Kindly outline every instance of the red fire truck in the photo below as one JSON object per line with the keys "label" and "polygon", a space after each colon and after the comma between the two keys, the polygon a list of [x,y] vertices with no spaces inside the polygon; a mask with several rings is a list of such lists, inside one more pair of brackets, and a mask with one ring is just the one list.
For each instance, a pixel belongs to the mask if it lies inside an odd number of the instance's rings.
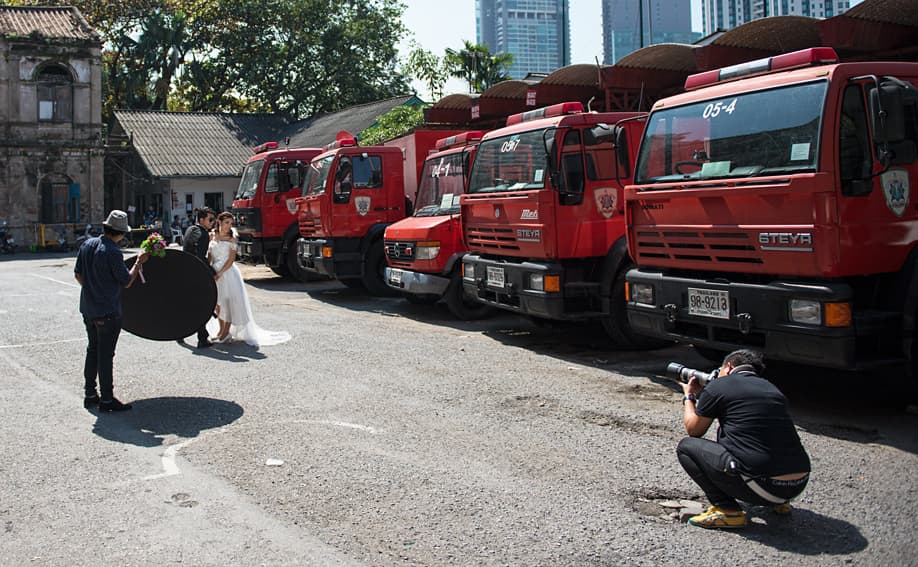
{"label": "red fire truck", "polygon": [[299,236],[295,200],[299,196],[306,167],[321,150],[310,148],[279,148],[277,142],[269,142],[254,148],[254,156],[248,160],[233,202],[231,210],[239,236],[238,257],[240,261],[263,262],[277,274],[307,281],[309,275],[298,267],[296,256],[296,241]]}
{"label": "red fire truck", "polygon": [[433,303],[443,298],[454,316],[465,320],[481,318],[491,311],[491,307],[465,297],[461,280],[461,259],[467,250],[463,242],[458,200],[466,189],[469,171],[477,145],[483,133],[477,130],[437,140],[435,152],[428,157],[423,167],[415,203],[414,215],[391,225],[385,230],[385,250],[389,266],[386,270],[386,281],[390,287],[403,293],[408,300],[415,303]]}
{"label": "red fire truck", "polygon": [[389,295],[391,291],[384,281],[385,259],[383,236],[385,227],[408,216],[410,205],[409,194],[414,194],[420,165],[439,137],[459,133],[455,130],[418,130],[382,145],[359,147],[353,135],[343,131],[310,163],[301,197],[296,200],[299,221],[298,258],[300,268],[310,273],[335,278],[350,287],[364,288],[374,295]]}
{"label": "red fire truck", "polygon": [[658,102],[649,117],[636,166],[634,185],[626,189],[629,250],[639,267],[628,273],[628,316],[633,328],[651,336],[694,343],[701,353],[716,360],[723,352],[744,346],[762,349],[767,358],[840,369],[862,369],[904,363],[918,359],[915,337],[918,300],[918,197],[909,187],[918,177],[915,148],[918,143],[918,64],[893,62],[840,63],[832,48],[813,48],[690,76],[685,85],[687,92]]}
{"label": "red fire truck", "polygon": [[463,284],[467,294],[486,304],[530,316],[558,320],[600,319],[615,343],[623,347],[645,346],[646,341],[628,329],[624,301],[624,273],[630,265],[625,238],[622,189],[631,180],[629,149],[636,149],[643,129],[643,113],[585,113],[580,102],[560,104],[508,117],[506,127],[488,133],[481,140],[470,176],[468,192],[461,197],[461,212],[466,243],[470,252],[463,258]]}

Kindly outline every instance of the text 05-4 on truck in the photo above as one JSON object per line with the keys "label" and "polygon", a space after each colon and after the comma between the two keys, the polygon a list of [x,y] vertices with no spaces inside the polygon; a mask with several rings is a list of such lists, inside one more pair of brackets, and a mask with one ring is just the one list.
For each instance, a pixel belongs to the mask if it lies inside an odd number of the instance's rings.
{"label": "text 05-4 on truck", "polygon": [[917,179],[916,150],[918,143],[918,64],[891,62],[839,62],[832,48],[814,48],[690,76],[686,81],[686,92],[658,102],[650,114],[637,161],[634,183],[625,190],[630,252],[638,267],[628,272],[628,316],[633,328],[650,336],[691,342],[709,357],[744,345],[762,349],[770,359],[852,370],[907,364],[914,370],[916,355],[915,327],[918,316],[918,198],[910,184]]}
{"label": "text 05-4 on truck", "polygon": [[506,126],[483,136],[472,167],[468,190],[460,199],[464,236],[469,252],[463,259],[463,283],[467,296],[491,306],[542,319],[574,321],[600,319],[617,346],[626,348],[650,346],[655,342],[630,331],[625,313],[624,274],[631,265],[626,246],[622,190],[631,179],[630,165],[644,125],[642,112],[585,112],[581,103],[572,101],[508,117]]}

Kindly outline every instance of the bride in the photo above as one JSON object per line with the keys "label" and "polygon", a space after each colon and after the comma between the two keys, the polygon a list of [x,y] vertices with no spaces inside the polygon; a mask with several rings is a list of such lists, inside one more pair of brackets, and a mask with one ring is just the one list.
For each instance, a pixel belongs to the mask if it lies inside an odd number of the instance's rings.
{"label": "bride", "polygon": [[[241,273],[235,263],[236,237],[232,216],[229,212],[223,212],[218,215],[213,235],[209,244],[208,257],[214,270],[217,289],[217,310],[219,326],[215,336],[210,338],[214,342],[228,342],[234,340],[239,340],[256,347],[274,345],[288,341],[291,337],[289,333],[268,331],[259,327],[253,319],[249,300]],[[209,323],[209,330],[213,331],[214,323]]]}

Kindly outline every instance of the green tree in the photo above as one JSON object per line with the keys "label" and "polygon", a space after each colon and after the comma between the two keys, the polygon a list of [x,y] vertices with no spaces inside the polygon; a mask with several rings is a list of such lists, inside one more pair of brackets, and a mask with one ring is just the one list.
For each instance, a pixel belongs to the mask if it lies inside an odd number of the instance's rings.
{"label": "green tree", "polygon": [[376,145],[388,140],[404,135],[424,124],[423,105],[418,105],[402,106],[394,108],[385,114],[379,117],[377,123],[357,134],[362,146]]}
{"label": "green tree", "polygon": [[410,51],[405,68],[407,74],[423,82],[427,88],[431,100],[437,100],[443,97],[445,85],[450,74],[445,61],[431,52],[423,49],[417,43],[412,43]]}
{"label": "green tree", "polygon": [[481,92],[499,82],[510,79],[507,71],[513,63],[513,55],[509,53],[504,53],[492,55],[486,45],[474,45],[469,40],[464,40],[464,46],[461,50],[446,49],[444,58],[446,67],[450,75],[465,80],[469,85],[469,92]]}

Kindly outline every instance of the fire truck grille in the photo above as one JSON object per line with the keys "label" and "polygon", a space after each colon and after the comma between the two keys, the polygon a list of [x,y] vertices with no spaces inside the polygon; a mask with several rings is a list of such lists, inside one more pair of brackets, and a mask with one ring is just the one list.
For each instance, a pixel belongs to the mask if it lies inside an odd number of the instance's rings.
{"label": "fire truck grille", "polygon": [[485,249],[490,250],[519,250],[520,247],[514,235],[512,228],[476,226],[469,226],[466,231],[467,242],[470,248],[481,250]]}
{"label": "fire truck grille", "polygon": [[299,223],[299,228],[301,236],[309,236],[314,235],[317,231],[317,223],[312,219],[305,220],[300,218]]}
{"label": "fire truck grille", "polygon": [[636,244],[635,248],[638,264],[643,260],[651,262],[665,260],[709,263],[740,264],[762,264],[763,260],[759,256],[749,234],[743,233],[730,233],[683,231],[637,231],[636,236]]}
{"label": "fire truck grille", "polygon": [[394,261],[399,262],[414,260],[416,247],[414,242],[399,242],[385,241],[385,251],[388,258]]}

